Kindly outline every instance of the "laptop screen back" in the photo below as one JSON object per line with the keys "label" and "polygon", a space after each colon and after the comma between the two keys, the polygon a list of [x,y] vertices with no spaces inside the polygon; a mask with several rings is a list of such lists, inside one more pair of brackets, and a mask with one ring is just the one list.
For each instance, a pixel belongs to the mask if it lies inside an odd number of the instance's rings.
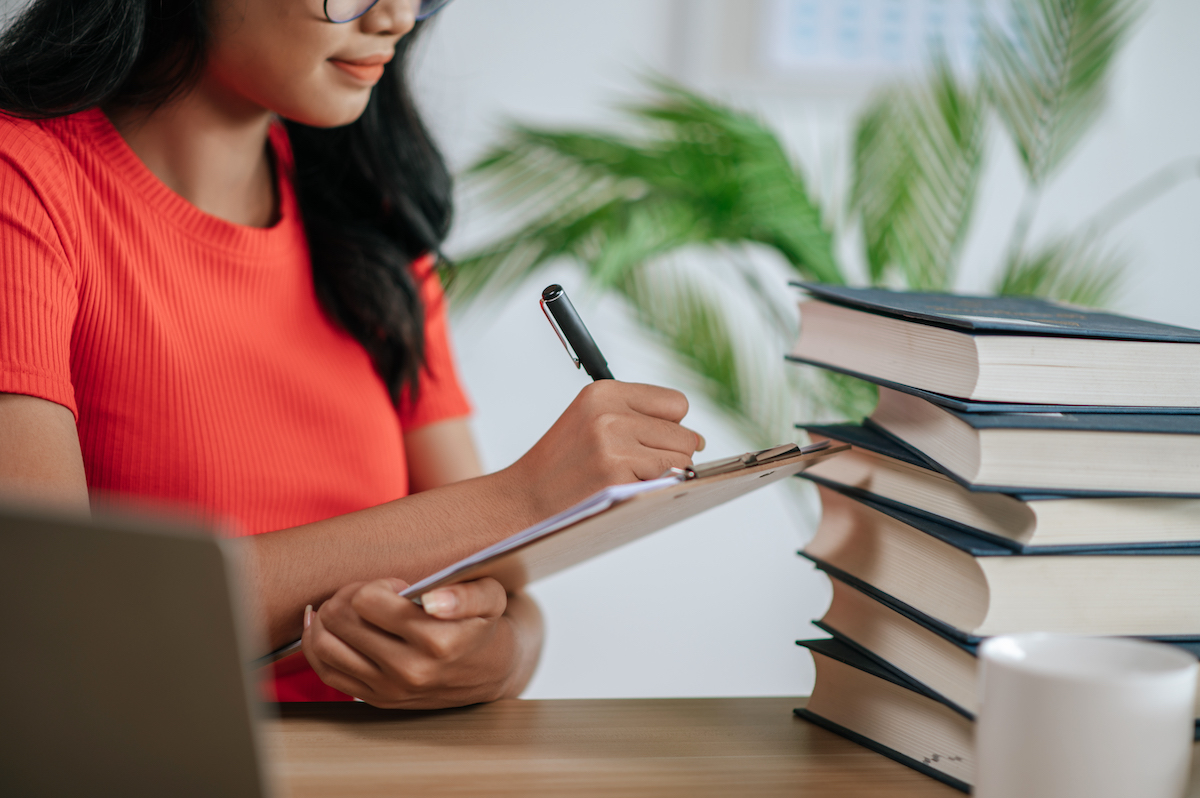
{"label": "laptop screen back", "polygon": [[4,742],[0,747],[0,795],[261,796],[267,793],[255,738],[254,706],[243,665],[250,660],[239,648],[239,626],[231,594],[231,582],[219,541],[210,536],[142,522],[75,521],[0,508],[0,603],[5,619],[0,646],[0,713]]}

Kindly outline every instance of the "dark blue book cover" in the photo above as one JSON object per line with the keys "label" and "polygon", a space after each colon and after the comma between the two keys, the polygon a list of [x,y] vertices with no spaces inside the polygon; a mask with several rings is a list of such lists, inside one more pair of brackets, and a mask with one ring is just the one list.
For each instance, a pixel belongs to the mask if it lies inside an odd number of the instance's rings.
{"label": "dark blue book cover", "polygon": [[[887,680],[932,699],[971,720],[975,720],[975,715],[929,686],[899,669],[884,659],[860,645],[833,627],[821,621],[813,621],[814,625],[832,635],[830,639],[797,640],[796,644],[838,660],[850,666]],[[1194,656],[1200,657],[1200,641],[1161,641],[1184,650]],[[947,640],[973,656],[977,655],[977,645],[971,645],[943,636]],[[1200,742],[1200,719],[1195,719],[1192,738]],[[929,629],[941,636],[937,629]]]}
{"label": "dark blue book cover", "polygon": [[[917,760],[803,708],[793,710],[796,716],[815,724],[926,775],[964,792],[970,792],[970,785],[933,767],[928,763]],[[913,681],[899,678],[892,672],[879,666],[876,662],[838,640],[828,639],[797,641],[797,644],[875,677],[937,701],[928,690],[919,689]]]}
{"label": "dark blue book cover", "polygon": [[1002,542],[996,537],[948,523],[939,517],[920,514],[904,509],[899,503],[885,504],[868,492],[826,481],[829,488],[865,506],[899,521],[975,557],[1014,556],[1061,556],[1086,554],[1093,556],[1200,556],[1200,547],[1175,543],[1150,547],[1132,544],[1079,546],[1029,547],[1019,551],[1010,540]]}
{"label": "dark blue book cover", "polygon": [[[888,438],[897,445],[907,449],[928,467],[946,476],[969,490],[984,492],[995,492],[1021,496],[1030,496],[1028,489],[1017,486],[974,484],[943,466],[935,460],[867,418],[863,420],[863,425]],[[1200,498],[1200,494],[1185,492],[1164,492],[1074,489],[1056,489],[1054,495],[1062,497],[1155,497]],[[1143,416],[1136,414],[1126,414],[1121,416],[1114,416],[1105,423],[1113,427],[1103,431],[1142,432],[1167,432],[1162,429],[1155,430],[1145,428],[1160,423],[1152,420],[1147,425]],[[1101,418],[1100,414],[1095,415],[1085,414],[1074,421],[1075,426],[1053,427],[1054,421],[1026,422],[1045,424],[1037,427],[1007,427],[1012,428],[1071,429],[1082,430],[1090,420]],[[1184,432],[1200,423],[1200,416],[1191,414],[1182,416],[1158,416],[1157,419],[1174,418],[1179,419],[1179,434],[1200,434],[1200,432]],[[1003,428],[1012,421],[1003,417],[992,420],[997,428]],[[982,417],[975,415],[961,414],[965,421],[968,416],[977,420]],[[980,430],[988,422],[980,422]],[[1124,423],[1128,429],[1118,429]],[[1128,419],[1125,423],[1118,419]],[[1132,429],[1140,425],[1142,429]]]}
{"label": "dark blue book cover", "polygon": [[[1170,553],[1180,553],[1190,550],[1200,555],[1200,541],[1124,543],[1117,546],[1110,544],[1084,544],[1027,546],[1016,541],[941,516],[854,486],[830,480],[810,472],[802,472],[796,476],[860,501],[869,506],[877,505],[897,510],[904,514],[922,517],[933,523],[954,528],[1022,554],[1075,554],[1096,553],[1116,549],[1121,553],[1151,553],[1157,550],[1166,550]],[[884,436],[858,425],[807,425],[800,427],[818,436],[823,435],[937,473],[924,461],[907,451],[896,451],[902,448]],[[1046,494],[1023,494],[1009,493],[1016,501],[1031,502],[1070,498],[1066,496]],[[884,445],[873,448],[878,441]]]}
{"label": "dark blue book cover", "polygon": [[1028,429],[1115,432],[1149,434],[1200,435],[1200,413],[1116,413],[1112,414],[1055,412],[1051,413],[1022,412],[1018,413],[986,414],[970,413],[947,409],[947,411],[974,429]]}
{"label": "dark blue book cover", "polygon": [[[984,638],[969,639],[965,636],[948,634],[942,624],[929,624],[929,617],[901,602],[894,601],[880,603],[974,656],[977,655],[978,646]],[[896,669],[889,663],[851,640],[842,633],[822,621],[817,620],[813,624],[880,663],[881,667],[890,668],[897,674],[897,678],[920,684],[918,680]],[[1168,644],[1184,650],[1200,659],[1200,639],[1176,637],[1150,638],[1145,639]],[[944,703],[960,710],[964,715],[971,716],[968,712],[947,701]],[[879,602],[879,595],[865,594],[873,600]],[[937,695],[926,686],[930,695]],[[853,588],[862,592],[858,586],[849,585]]]}
{"label": "dark blue book cover", "polygon": [[[986,638],[981,636],[970,634],[921,611],[864,581],[802,550],[796,553],[814,563],[818,569],[938,634],[961,645],[975,647]],[[1200,656],[1200,636],[1190,635],[1164,635],[1160,636],[1145,636],[1146,639],[1178,645],[1182,645]]]}
{"label": "dark blue book cover", "polygon": [[[938,473],[942,473],[929,465],[928,461],[898,441],[892,436],[876,428],[860,424],[806,424],[802,423],[795,426],[814,435],[827,437],[904,463]],[[1066,498],[1064,494],[1020,492],[1009,493],[1014,498],[1023,502]]]}
{"label": "dark blue book cover", "polygon": [[923,460],[891,438],[875,430],[859,424],[847,423],[824,424],[816,423],[798,423],[795,428],[804,430],[815,436],[835,439],[861,449],[912,465],[930,470]]}
{"label": "dark blue book cover", "polygon": [[962,331],[973,334],[1013,334],[1187,343],[1200,343],[1200,331],[1182,327],[1065,305],[1037,298],[980,296],[935,293],[899,292],[876,288],[857,288],[801,282],[793,284],[821,300],[869,312]]}
{"label": "dark blue book cover", "polygon": [[[826,656],[930,698],[946,706],[969,720],[975,720],[975,715],[918,680],[902,671],[867,649],[821,621],[813,621],[814,625],[829,633],[833,637],[795,641],[797,645]],[[956,645],[967,648],[957,641],[951,641]]]}
{"label": "dark blue book cover", "polygon": [[1053,412],[1087,414],[1198,414],[1200,407],[1141,406],[1132,407],[1095,405],[1064,405],[977,401],[948,396],[810,359],[787,354],[785,360],[843,374],[881,386],[913,395],[945,408],[965,413],[1042,413]]}

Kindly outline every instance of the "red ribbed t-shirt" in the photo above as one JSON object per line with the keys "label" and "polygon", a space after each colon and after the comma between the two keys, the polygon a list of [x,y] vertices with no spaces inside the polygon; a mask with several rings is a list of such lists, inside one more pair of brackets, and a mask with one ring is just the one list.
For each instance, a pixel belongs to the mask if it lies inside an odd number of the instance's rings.
{"label": "red ribbed t-shirt", "polygon": [[[470,412],[455,371],[446,326],[446,308],[431,258],[422,258],[413,267],[426,308],[426,359],[417,400],[393,406],[364,349],[323,314],[314,291],[307,245],[290,177],[292,159],[283,126],[273,126],[271,144],[277,165],[280,220],[269,228],[243,227],[206,214],[169,189],[146,168],[99,109],[47,121],[25,121],[0,115],[0,392],[34,395],[65,406],[75,414],[92,503],[123,497],[176,508],[242,535],[294,527],[406,496],[408,483],[402,431]],[[299,656],[278,665],[274,689],[281,700],[336,700],[348,697],[322,684]]]}

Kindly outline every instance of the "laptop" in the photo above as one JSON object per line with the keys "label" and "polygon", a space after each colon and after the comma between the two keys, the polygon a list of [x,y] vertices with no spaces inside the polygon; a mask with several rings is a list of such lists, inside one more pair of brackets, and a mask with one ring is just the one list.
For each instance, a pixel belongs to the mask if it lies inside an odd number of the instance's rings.
{"label": "laptop", "polygon": [[255,727],[260,707],[245,665],[252,658],[233,593],[232,563],[220,540],[202,530],[144,520],[76,519],[0,505],[0,763],[0,796],[89,795],[255,798],[271,794]]}

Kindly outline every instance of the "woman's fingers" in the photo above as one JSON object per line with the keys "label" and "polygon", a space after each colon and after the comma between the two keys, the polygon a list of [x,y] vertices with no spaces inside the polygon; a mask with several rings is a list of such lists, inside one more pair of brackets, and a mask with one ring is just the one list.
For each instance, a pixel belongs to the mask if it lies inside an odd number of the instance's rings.
{"label": "woman's fingers", "polygon": [[333,687],[381,706],[441,705],[449,691],[464,694],[464,701],[493,699],[503,692],[515,656],[510,639],[500,633],[508,598],[502,586],[494,579],[487,578],[431,591],[424,596],[430,607],[423,608],[396,593],[407,585],[399,580],[379,580],[346,586],[316,611],[306,614],[307,621],[302,640],[305,656],[321,678]]}
{"label": "woman's fingers", "polygon": [[681,392],[656,386],[601,380],[586,386],[545,435],[516,463],[505,471],[513,492],[524,497],[530,518],[546,518],[611,485],[656,478],[668,469],[690,466],[693,453],[703,446],[703,438],[679,424],[689,409],[686,397]]}
{"label": "woman's fingers", "polygon": [[423,608],[428,615],[441,620],[454,620],[472,618],[492,619],[503,615],[507,606],[507,593],[498,581],[492,578],[484,578],[478,580],[440,588],[430,591],[421,597]]}
{"label": "woman's fingers", "polygon": [[[644,479],[657,477],[667,467],[680,467],[688,465],[699,440],[698,436],[678,423],[658,416],[633,411],[627,406],[596,408],[596,415],[589,420],[585,429],[586,447],[598,463],[607,463],[617,481],[629,481],[633,478]],[[632,386],[639,389],[653,386]]]}
{"label": "woman's fingers", "polygon": [[372,622],[372,618],[390,617],[407,610],[413,618],[424,614],[412,602],[396,594],[408,585],[400,579],[382,579],[367,583],[357,583],[345,586],[318,609],[307,616],[303,642],[306,653],[310,651],[322,662],[362,680],[385,669],[384,664],[402,654],[403,640]]}
{"label": "woman's fingers", "polygon": [[600,392],[619,392],[621,400],[634,412],[678,423],[687,415],[689,404],[685,394],[672,389],[646,384],[600,381],[593,384],[593,390]]}
{"label": "woman's fingers", "polygon": [[317,670],[318,675],[323,682],[336,689],[353,697],[368,701],[375,695],[374,690],[369,685],[358,679],[325,665],[321,670]]}
{"label": "woman's fingers", "polygon": [[617,482],[655,479],[671,468],[685,468],[691,465],[698,438],[695,433],[677,424],[658,418],[643,415],[623,414],[613,418],[597,433],[610,440],[604,447],[605,456],[611,464],[611,472]]}
{"label": "woman's fingers", "polygon": [[666,475],[674,470],[683,471],[692,465],[691,458],[678,453],[662,452],[657,456],[653,458],[641,458],[636,462],[632,464],[631,478],[624,481],[644,481],[657,479]]}
{"label": "woman's fingers", "polygon": [[361,683],[364,687],[366,682],[379,674],[380,670],[377,664],[333,632],[327,629],[319,612],[314,612],[309,615],[309,623],[302,636],[302,648],[309,663],[323,680],[328,672],[338,672]]}
{"label": "woman's fingers", "polygon": [[422,597],[423,607],[396,593],[397,580],[379,580],[354,586],[351,591],[341,591],[312,616],[315,629],[313,648],[326,663],[353,676],[364,678],[371,673],[367,665],[385,671],[402,668],[415,649],[441,659],[452,659],[460,652],[470,648],[480,626],[490,624],[503,615],[507,606],[507,593],[496,579],[486,578],[432,590]]}
{"label": "woman's fingers", "polygon": [[630,417],[628,434],[631,439],[647,449],[658,450],[681,454],[689,458],[696,450],[699,436],[682,426],[661,419],[644,417]]}
{"label": "woman's fingers", "polygon": [[[494,629],[495,622],[503,615],[507,607],[507,593],[496,579],[486,578],[436,589],[422,596],[422,607],[405,598],[399,600],[407,606],[396,608],[374,603],[357,604],[369,624],[389,633],[403,642],[400,651],[384,644],[380,646],[380,656],[392,665],[402,661],[414,651],[427,655],[434,660],[447,662],[456,660],[473,649]],[[373,652],[367,651],[368,656],[376,657]]]}

